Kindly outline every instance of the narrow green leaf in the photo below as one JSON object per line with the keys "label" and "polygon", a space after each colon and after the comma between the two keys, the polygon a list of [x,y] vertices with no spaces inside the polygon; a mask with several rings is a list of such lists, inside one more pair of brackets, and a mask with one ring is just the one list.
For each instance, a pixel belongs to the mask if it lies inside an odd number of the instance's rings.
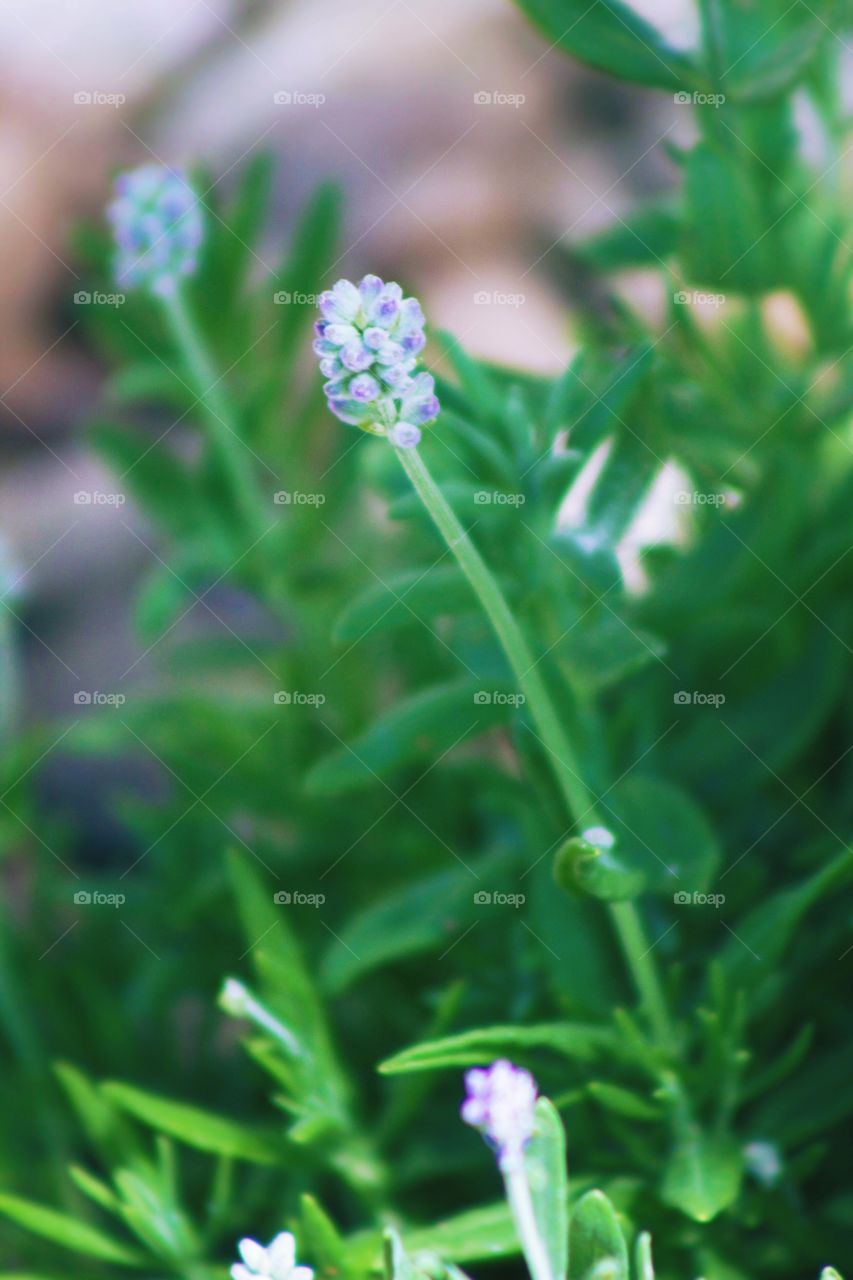
{"label": "narrow green leaf", "polygon": [[304,1193],[300,1200],[300,1225],[298,1235],[300,1247],[300,1257],[309,1260],[317,1274],[330,1280],[351,1275],[346,1244],[329,1216],[314,1196]]}
{"label": "narrow green leaf", "polygon": [[677,247],[680,223],[679,209],[671,200],[646,204],[625,218],[617,220],[604,230],[572,247],[572,253],[588,266],[603,271],[610,271],[659,265],[673,255]]}
{"label": "narrow green leaf", "polygon": [[651,1247],[651,1234],[644,1232],[637,1237],[635,1249],[635,1280],[655,1280],[655,1275]]}
{"label": "narrow green leaf", "polygon": [[627,1089],[602,1081],[591,1081],[586,1087],[589,1094],[604,1107],[628,1118],[643,1121],[661,1120],[662,1112],[659,1108]]}
{"label": "narrow green leaf", "polygon": [[389,962],[435,950],[445,951],[454,936],[483,910],[477,903],[476,886],[481,883],[500,884],[506,872],[508,860],[504,856],[477,863],[478,881],[466,867],[458,867],[407,882],[395,891],[382,896],[361,911],[355,912],[342,927],[337,939],[330,944],[322,969],[323,981],[333,993],[338,994],[366,973]]}
{"label": "narrow green leaf", "polygon": [[127,1124],[113,1106],[83,1072],[71,1063],[60,1061],[54,1065],[55,1073],[81,1123],[86,1134],[93,1146],[111,1159],[118,1158],[119,1152],[126,1147],[129,1136]]}
{"label": "narrow green leaf", "polygon": [[[706,13],[706,41],[712,44],[719,70],[714,77],[715,84],[729,100],[741,102],[755,101],[782,94],[806,74],[822,44],[831,34],[836,17],[836,5],[830,0],[796,0],[788,6],[779,7],[774,0],[754,0],[749,4],[722,3],[718,0],[708,0],[700,9]],[[708,23],[713,24],[713,32],[708,32]]]}
{"label": "narrow green leaf", "polygon": [[65,1248],[91,1257],[126,1266],[147,1266],[145,1258],[118,1241],[84,1222],[46,1207],[12,1195],[0,1194],[0,1212],[25,1229]]}
{"label": "narrow green leaf", "polygon": [[604,805],[613,822],[620,862],[646,876],[649,889],[656,892],[706,892],[720,863],[721,850],[715,834],[703,812],[687,792],[662,779],[634,773],[613,788]]}
{"label": "narrow green leaf", "polygon": [[494,1258],[517,1256],[519,1248],[515,1229],[506,1202],[502,1202],[465,1211],[425,1228],[407,1233],[407,1242],[412,1252],[429,1251],[461,1264]]}
{"label": "narrow green leaf", "polygon": [[115,1214],[120,1213],[120,1203],[111,1188],[104,1182],[92,1175],[89,1171],[78,1165],[70,1165],[69,1170],[69,1175],[77,1187],[104,1210]]}
{"label": "narrow green leaf", "polygon": [[272,1132],[258,1132],[250,1127],[193,1106],[161,1097],[122,1083],[108,1082],[102,1086],[105,1096],[140,1121],[199,1150],[218,1155],[241,1159],[260,1164],[276,1164],[282,1160],[282,1145]]}
{"label": "narrow green leaf", "polygon": [[729,149],[700,142],[689,155],[685,177],[685,216],[680,250],[686,275],[691,282],[713,288],[723,293],[741,291],[752,295],[783,283],[783,263],[773,254],[769,237],[765,235],[769,211],[763,207],[763,188],[758,174]]}
{"label": "narrow green leaf", "polygon": [[277,307],[278,328],[277,339],[281,351],[290,353],[300,331],[315,313],[314,296],[331,267],[340,224],[342,200],[340,188],[335,183],[324,183],[318,188],[301,216],[284,261],[273,282],[267,280],[264,285],[289,299]]}
{"label": "narrow green leaf", "polygon": [[467,678],[421,690],[399,702],[374,720],[370,727],[350,744],[335,751],[317,764],[307,775],[306,787],[314,795],[335,795],[377,784],[377,778],[424,758],[433,762],[462,741],[469,741],[489,728],[510,720],[517,711],[511,696],[496,698],[494,689],[483,687],[483,680]]}
{"label": "narrow green leaf", "polygon": [[849,883],[853,878],[853,849],[845,849],[825,865],[795,886],[773,894],[736,923],[736,935],[728,938],[720,957],[725,973],[733,983],[751,988],[760,967],[765,972],[771,972],[792,941],[803,918],[810,909],[829,893]]}
{"label": "narrow green leaf", "polygon": [[534,1050],[548,1049],[572,1060],[588,1062],[614,1047],[615,1035],[608,1028],[578,1023],[556,1023],[537,1026],[496,1026],[468,1031],[411,1047],[382,1062],[378,1069],[384,1074],[401,1074],[410,1072],[472,1066]]}
{"label": "narrow green leaf", "polygon": [[671,47],[657,29],[638,16],[634,9],[616,0],[542,0],[519,0],[520,7],[543,32],[548,40],[567,53],[603,71],[632,82],[658,88],[677,89],[695,82],[696,72],[689,58]]}
{"label": "narrow green leaf", "polygon": [[429,568],[412,570],[391,576],[381,584],[370,587],[347,605],[335,624],[333,636],[338,643],[352,643],[370,635],[378,635],[409,626],[420,626],[423,622],[440,616],[471,612],[475,603],[471,587],[457,567],[440,565]]}

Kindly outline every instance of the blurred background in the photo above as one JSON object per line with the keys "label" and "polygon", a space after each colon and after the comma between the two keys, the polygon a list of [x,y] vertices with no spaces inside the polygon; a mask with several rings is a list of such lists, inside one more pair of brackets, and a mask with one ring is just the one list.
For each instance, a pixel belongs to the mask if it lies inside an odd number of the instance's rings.
{"label": "blurred background", "polygon": [[[667,188],[675,176],[666,149],[688,125],[666,95],[630,91],[553,53],[506,0],[351,0],[231,3],[226,0],[123,0],[119,10],[111,0],[6,0],[0,9],[0,230],[4,267],[0,372],[3,599],[20,635],[24,669],[19,688],[24,717],[69,713],[74,690],[115,683],[137,656],[124,622],[134,581],[148,554],[129,530],[135,514],[106,506],[83,511],[72,504],[75,491],[106,487],[81,439],[81,426],[97,406],[101,371],[86,345],[80,313],[88,287],[68,236],[79,220],[100,219],[115,169],[156,158],[173,165],[201,160],[226,190],[253,151],[268,147],[280,161],[270,241],[280,245],[317,180],[333,175],[345,188],[346,242],[340,274],[371,270],[402,279],[424,297],[433,324],[451,328],[472,352],[542,370],[561,368],[572,351],[572,334],[559,288],[561,247],[571,236],[606,224],[645,194]],[[690,40],[695,19],[688,0],[649,0],[645,7],[676,43]],[[641,277],[624,282],[644,307],[658,307],[651,283]]]}

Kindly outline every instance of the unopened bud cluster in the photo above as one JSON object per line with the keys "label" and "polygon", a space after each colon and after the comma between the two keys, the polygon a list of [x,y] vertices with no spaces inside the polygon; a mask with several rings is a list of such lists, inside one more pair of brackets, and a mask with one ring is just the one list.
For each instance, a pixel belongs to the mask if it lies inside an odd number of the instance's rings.
{"label": "unopened bud cluster", "polygon": [[436,418],[440,407],[434,391],[434,379],[423,371],[416,373],[418,358],[425,344],[423,311],[417,299],[404,297],[399,284],[383,282],[378,276],[366,275],[358,285],[343,279],[319,297],[319,307],[322,318],[316,325],[315,353],[320,357],[320,369],[326,378],[324,388],[330,409],[342,421],[387,438],[398,447],[413,447],[420,441],[421,428]]}

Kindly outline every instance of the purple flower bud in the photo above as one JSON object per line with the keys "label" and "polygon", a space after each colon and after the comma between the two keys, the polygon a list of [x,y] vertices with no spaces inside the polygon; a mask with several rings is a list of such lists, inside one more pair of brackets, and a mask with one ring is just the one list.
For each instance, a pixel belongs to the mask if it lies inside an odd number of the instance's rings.
{"label": "purple flower bud", "polygon": [[349,392],[353,399],[362,403],[370,403],[379,397],[381,389],[377,380],[367,373],[362,373],[353,378],[349,384]]}
{"label": "purple flower bud", "polygon": [[421,435],[419,428],[403,421],[397,423],[389,430],[387,438],[394,445],[399,448],[414,448],[420,443]]}
{"label": "purple flower bud", "polygon": [[378,370],[382,380],[398,394],[404,394],[412,384],[410,373],[411,366],[401,364]]}
{"label": "purple flower bud", "polygon": [[342,346],[359,340],[360,337],[358,329],[351,324],[337,323],[328,323],[324,334],[324,338],[331,343],[337,346]]}
{"label": "purple flower bud", "polygon": [[411,387],[404,393],[401,404],[401,415],[405,420],[424,425],[437,417],[441,407],[434,393],[434,380],[431,375],[421,371],[413,380]]}
{"label": "purple flower bud", "polygon": [[496,1151],[500,1167],[505,1171],[521,1162],[525,1145],[533,1135],[535,1127],[536,1084],[530,1073],[505,1060],[498,1060],[486,1069],[472,1069],[465,1074],[466,1098],[461,1109],[462,1120],[479,1129]]}
{"label": "purple flower bud", "polygon": [[381,292],[384,287],[383,281],[378,276],[372,275],[366,275],[359,284],[358,289],[362,306],[363,306],[366,312],[372,305]]}
{"label": "purple flower bud", "polygon": [[399,341],[404,351],[411,355],[415,355],[419,354],[426,344],[426,338],[422,331],[415,330],[400,337]]}
{"label": "purple flower bud", "polygon": [[344,324],[353,322],[357,317],[361,308],[362,302],[359,292],[352,283],[346,280],[340,280],[332,289],[321,294],[318,303],[320,310],[326,320]]}
{"label": "purple flower bud", "polygon": [[341,360],[344,366],[352,372],[360,372],[369,368],[373,362],[373,354],[365,348],[360,339],[356,338],[341,349]]}
{"label": "purple flower bud", "polygon": [[378,326],[369,327],[364,331],[363,338],[366,346],[370,349],[376,351],[386,344],[388,340],[388,336],[386,331]]}
{"label": "purple flower bud", "polygon": [[423,328],[425,321],[425,317],[421,306],[419,302],[416,298],[409,297],[402,301],[400,310],[401,316],[401,324],[407,328],[411,327],[416,328]]}
{"label": "purple flower bud", "polygon": [[379,363],[383,365],[392,365],[397,363],[404,359],[405,354],[402,346],[395,342],[389,340],[386,335],[386,340],[376,353],[376,358]]}

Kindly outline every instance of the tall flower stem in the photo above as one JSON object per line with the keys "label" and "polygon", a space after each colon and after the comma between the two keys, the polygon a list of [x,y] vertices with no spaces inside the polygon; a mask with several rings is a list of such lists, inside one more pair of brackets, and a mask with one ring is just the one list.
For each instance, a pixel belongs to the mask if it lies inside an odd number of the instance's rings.
{"label": "tall flower stem", "polygon": [[[439,530],[484,609],[514,673],[539,736],[549,756],[570,817],[575,821],[601,822],[597,814],[597,802],[583,778],[580,765],[539,672],[531,650],[495,578],[444,497],[416,448],[394,450],[423,504]],[[664,1044],[671,1039],[671,1030],[665,997],[637,909],[631,901],[609,904],[610,914],[639,994],[657,1038]]]}
{"label": "tall flower stem", "polygon": [[523,1161],[519,1161],[503,1172],[504,1181],[508,1202],[532,1280],[555,1280],[547,1253],[536,1221],[529,1184]]}
{"label": "tall flower stem", "polygon": [[176,343],[182,355],[195,393],[208,421],[213,448],[220,464],[223,475],[231,485],[234,501],[247,533],[257,540],[266,533],[267,527],[263,517],[258,494],[246,448],[237,429],[236,414],[222,385],[222,377],[218,375],[183,293],[179,288],[161,298],[163,310]]}

